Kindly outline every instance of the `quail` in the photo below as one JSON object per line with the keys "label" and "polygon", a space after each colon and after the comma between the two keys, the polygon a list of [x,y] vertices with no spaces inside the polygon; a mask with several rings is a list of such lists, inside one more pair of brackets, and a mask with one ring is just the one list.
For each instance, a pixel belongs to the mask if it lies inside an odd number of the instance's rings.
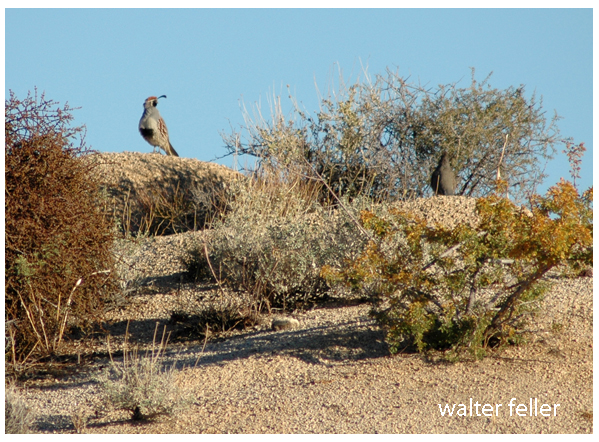
{"label": "quail", "polygon": [[144,111],[139,123],[139,130],[142,136],[148,143],[154,147],[154,152],[156,151],[156,147],[165,151],[167,155],[175,156],[179,156],[170,143],[167,127],[157,108],[158,100],[163,97],[166,98],[166,94],[159,97],[151,96],[146,99],[144,103]]}
{"label": "quail", "polygon": [[449,159],[446,152],[444,152],[441,157],[437,167],[434,171],[431,178],[431,186],[435,195],[454,195],[456,184],[456,178],[454,173],[450,166]]}

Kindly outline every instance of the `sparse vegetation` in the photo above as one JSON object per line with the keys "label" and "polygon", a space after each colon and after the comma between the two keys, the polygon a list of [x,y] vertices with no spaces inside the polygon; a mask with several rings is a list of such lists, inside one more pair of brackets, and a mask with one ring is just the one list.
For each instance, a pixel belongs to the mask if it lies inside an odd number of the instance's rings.
{"label": "sparse vegetation", "polygon": [[135,197],[135,211],[128,210],[125,217],[126,222],[125,235],[129,234],[159,236],[199,230],[203,229],[216,216],[227,209],[222,204],[224,190],[209,194],[195,187],[182,189],[178,184],[174,186],[158,186],[148,189],[141,189]]}
{"label": "sparse vegetation", "polygon": [[[462,89],[455,84],[427,90],[393,74],[344,88],[334,98],[322,99],[321,110],[314,119],[294,105],[293,117],[285,119],[279,99],[275,98],[271,122],[259,115],[255,121],[245,114],[247,139],[237,132],[223,136],[229,152],[248,154],[260,159],[258,172],[251,185],[239,191],[228,216],[215,224],[210,242],[191,251],[190,272],[197,276],[211,276],[229,288],[253,294],[258,310],[275,306],[285,309],[296,307],[315,295],[326,295],[332,286],[348,286],[375,299],[374,312],[386,330],[393,350],[409,344],[423,352],[426,348],[469,348],[478,357],[489,344],[519,341],[524,318],[531,313],[545,290],[541,276],[562,262],[579,269],[590,263],[588,242],[592,235],[591,195],[575,196],[568,185],[561,182],[545,200],[532,193],[542,178],[539,160],[551,157],[558,142],[557,117],[548,122],[536,97],[525,98],[524,88],[492,89],[487,80],[476,82],[473,70],[471,86]],[[477,209],[482,221],[478,227],[464,224],[454,228],[432,227],[412,214],[392,209],[388,211],[380,203],[429,195],[429,175],[442,148],[457,160],[455,167],[462,179],[457,194],[472,196],[488,195],[502,176],[497,192],[519,199],[529,197],[533,216],[505,198],[494,196],[479,199]],[[578,235],[568,250],[546,250],[553,261],[547,263],[540,258],[541,229],[552,216],[561,219],[546,236],[566,237]],[[569,158],[579,162],[584,148],[568,143]],[[515,260],[513,243],[529,251]],[[572,210],[577,210],[577,221],[562,224]],[[358,224],[359,204],[369,200]]]}
{"label": "sparse vegetation", "polygon": [[89,156],[90,161],[97,166],[97,179],[101,182],[104,195],[103,202],[103,210],[117,226],[118,233],[125,237],[163,236],[204,229],[211,220],[226,211],[228,181],[243,176],[222,166],[199,163],[192,166],[189,159],[180,159],[181,169],[177,170],[179,159],[175,159],[175,163],[163,163],[159,155],[144,155],[124,152],[117,154],[105,154]]}
{"label": "sparse vegetation", "polygon": [[152,349],[143,356],[139,355],[138,348],[128,349],[126,340],[121,364],[112,359],[109,369],[99,380],[105,395],[106,403],[114,408],[130,412],[132,420],[146,420],[155,418],[161,415],[168,415],[186,408],[190,405],[193,398],[192,393],[181,388],[177,382],[174,362],[170,367],[165,367],[164,356],[167,342],[164,332],[160,343],[156,342],[156,332],[155,334]]}
{"label": "sparse vegetation", "polygon": [[155,236],[177,233],[189,230],[197,230],[198,226],[198,208],[194,206],[189,189],[181,189],[178,185],[173,188],[166,188],[162,186],[158,186],[138,192],[137,197],[137,202],[139,207],[138,222],[135,229],[138,232]]}
{"label": "sparse vegetation", "polygon": [[[540,162],[553,154],[558,137],[555,118],[548,122],[536,96],[526,98],[523,87],[500,90],[473,78],[469,88],[452,84],[429,90],[389,72],[387,76],[358,83],[322,100],[320,112],[313,118],[295,105],[292,118],[285,118],[277,100],[272,121],[247,119],[247,139],[236,132],[224,136],[229,152],[254,155],[261,161],[245,178],[214,189],[174,185],[139,188],[107,217],[109,192],[89,179],[94,162],[80,161],[87,152],[79,128],[69,129],[70,108],[52,110],[53,102],[31,96],[21,102],[12,94],[6,105],[6,359],[15,369],[34,355],[57,356],[68,333],[106,319],[105,327],[125,327],[121,312],[114,308],[116,321],[107,314],[107,304],[120,307],[130,302],[127,293],[140,294],[131,304],[143,308],[147,293],[171,296],[176,291],[181,308],[167,309],[152,304],[151,320],[167,320],[174,331],[171,341],[203,340],[204,348],[212,335],[263,324],[261,315],[309,308],[336,295],[372,302],[372,314],[384,332],[391,352],[440,350],[451,361],[468,354],[480,359],[493,347],[525,341],[527,320],[535,313],[547,289],[546,273],[557,270],[571,277],[592,268],[592,188],[581,194],[575,186],[585,145],[565,141],[575,185],[562,181],[541,198],[532,191],[542,178]],[[110,364],[98,379],[108,408],[125,411],[133,421],[173,415],[189,407],[195,398],[178,383],[179,369],[167,359],[167,328],[157,343],[157,328],[151,341],[151,329],[139,346],[131,345],[126,330],[121,361],[113,357],[109,339]],[[456,199],[476,204],[477,216],[451,226],[435,224],[403,208],[430,194],[430,174],[442,149],[449,150],[460,178]],[[197,239],[193,247],[180,253],[189,278],[165,270],[158,277],[136,261],[141,254],[149,261],[161,254],[156,237],[205,228],[205,234],[172,238],[169,248]],[[6,389],[6,429],[15,432],[30,432],[33,419],[14,389]],[[83,403],[69,416],[76,432],[85,433],[94,418]],[[559,317],[548,326],[555,335],[563,334],[569,324]],[[350,342],[357,346],[382,336],[376,330]],[[527,209],[503,195],[527,200]],[[115,257],[113,243],[118,233],[120,255]],[[564,359],[566,352],[550,349],[549,353]],[[592,412],[580,412],[584,419],[592,420]],[[205,284],[198,291],[189,281]],[[140,331],[148,325],[142,320],[136,327]]]}
{"label": "sparse vegetation", "polygon": [[251,295],[253,311],[268,311],[272,308],[291,309],[326,296],[329,289],[320,273],[320,268],[326,264],[340,263],[344,259],[354,256],[364,243],[357,233],[357,227],[344,213],[326,208],[317,202],[315,184],[302,182],[301,178],[291,175],[282,176],[267,168],[258,173],[249,183],[240,183],[227,215],[211,225],[211,231],[207,242],[200,241],[189,252],[190,259],[185,262],[192,277],[210,277],[228,289]]}
{"label": "sparse vegetation", "polygon": [[[230,154],[247,154],[281,169],[292,166],[302,168],[305,177],[321,176],[337,196],[365,195],[378,200],[401,200],[430,196],[430,176],[443,150],[453,158],[452,165],[459,177],[455,194],[476,197],[487,195],[493,188],[498,169],[501,164],[501,177],[507,178],[510,195],[521,202],[531,195],[543,178],[543,161],[552,157],[560,140],[557,125],[558,115],[548,121],[541,101],[534,95],[527,97],[524,86],[503,89],[492,88],[487,77],[482,82],[476,81],[473,69],[470,85],[463,87],[455,83],[431,87],[415,84],[390,71],[384,76],[366,77],[347,87],[341,79],[339,90],[322,99],[319,112],[314,116],[301,109],[292,97],[293,110],[289,116],[283,114],[280,98],[274,96],[271,119],[265,119],[257,108],[255,117],[248,112],[243,115],[247,125],[241,130],[221,135]],[[324,200],[332,199],[327,188],[320,194]]]}
{"label": "sparse vegetation", "polygon": [[80,404],[75,411],[71,416],[71,421],[75,430],[77,434],[84,434],[86,430],[89,419],[88,411],[84,405]]}
{"label": "sparse vegetation", "polygon": [[202,336],[205,340],[209,336],[229,331],[235,329],[244,329],[256,325],[259,321],[258,313],[253,307],[251,301],[241,296],[238,298],[226,298],[213,300],[208,302],[197,308],[190,308],[188,307],[184,310],[178,310],[171,312],[170,323],[178,327],[173,338],[181,340],[196,340]]}
{"label": "sparse vegetation", "polygon": [[586,149],[584,146],[584,143],[575,144],[569,140],[564,140],[566,147],[563,153],[566,153],[571,167],[570,172],[572,179],[573,184],[576,188],[576,180],[580,178],[580,174],[582,158]]}

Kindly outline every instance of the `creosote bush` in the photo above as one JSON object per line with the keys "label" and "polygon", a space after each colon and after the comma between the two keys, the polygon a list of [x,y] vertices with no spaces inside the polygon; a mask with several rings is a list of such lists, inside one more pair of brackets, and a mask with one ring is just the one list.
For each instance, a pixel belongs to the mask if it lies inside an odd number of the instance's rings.
{"label": "creosote bush", "polygon": [[407,347],[414,347],[419,351],[430,349],[450,350],[449,355],[458,356],[463,349],[469,349],[475,357],[481,357],[489,345],[517,342],[521,339],[527,317],[534,311],[548,286],[542,279],[548,272],[561,266],[576,274],[583,268],[592,264],[592,188],[580,196],[571,183],[562,181],[548,191],[546,197],[536,196],[531,200],[530,211],[523,210],[507,199],[494,194],[477,200],[477,212],[481,222],[475,227],[462,223],[451,229],[440,226],[427,226],[426,221],[394,209],[389,216],[377,216],[369,211],[362,211],[361,223],[374,237],[356,260],[347,262],[343,268],[323,267],[323,274],[331,284],[341,284],[370,292],[375,299],[373,314],[386,330],[387,340],[393,353]]}
{"label": "creosote bush", "polygon": [[42,97],[28,95],[22,102],[12,92],[5,104],[5,215],[6,219],[5,278],[5,320],[12,325],[8,330],[10,344],[8,357],[15,366],[32,354],[47,355],[58,351],[70,326],[85,327],[101,316],[105,304],[116,290],[113,260],[110,250],[113,237],[112,227],[100,209],[98,203],[100,197],[97,183],[90,179],[92,166],[80,158],[88,152],[83,139],[83,127],[72,128],[68,125],[73,119],[68,106],[54,109],[55,103]]}
{"label": "creosote bush", "polygon": [[[321,177],[337,196],[367,196],[376,200],[405,200],[431,195],[430,176],[442,152],[446,151],[458,176],[456,194],[474,197],[487,195],[493,189],[498,169],[509,182],[510,195],[519,201],[525,200],[544,178],[542,161],[551,158],[560,139],[556,123],[559,117],[547,118],[542,103],[534,94],[526,95],[524,86],[501,89],[491,87],[488,77],[481,81],[476,81],[473,69],[470,84],[462,86],[455,83],[430,87],[414,83],[392,71],[346,86],[341,78],[339,90],[321,99],[319,111],[312,115],[299,108],[296,99],[291,98],[293,110],[285,116],[279,97],[274,97],[271,119],[265,119],[257,108],[255,116],[244,112],[245,128],[222,136],[230,155],[246,154],[282,168],[291,166],[302,168],[304,175],[310,178]],[[322,186],[322,200],[331,201],[329,189]]]}

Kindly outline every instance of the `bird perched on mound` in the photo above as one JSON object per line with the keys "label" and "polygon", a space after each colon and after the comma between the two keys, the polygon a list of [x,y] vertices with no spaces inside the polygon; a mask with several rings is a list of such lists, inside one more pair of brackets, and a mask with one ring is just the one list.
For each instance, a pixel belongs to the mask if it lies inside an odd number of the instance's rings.
{"label": "bird perched on mound", "polygon": [[443,152],[437,167],[434,171],[431,178],[431,186],[435,195],[454,195],[456,184],[456,177],[450,165],[448,156],[446,152]]}
{"label": "bird perched on mound", "polygon": [[151,96],[146,99],[144,103],[144,111],[139,123],[139,130],[143,138],[154,147],[154,153],[157,147],[158,147],[166,152],[167,155],[175,156],[179,156],[170,143],[167,127],[157,108],[159,98],[166,98],[166,94],[159,97]]}

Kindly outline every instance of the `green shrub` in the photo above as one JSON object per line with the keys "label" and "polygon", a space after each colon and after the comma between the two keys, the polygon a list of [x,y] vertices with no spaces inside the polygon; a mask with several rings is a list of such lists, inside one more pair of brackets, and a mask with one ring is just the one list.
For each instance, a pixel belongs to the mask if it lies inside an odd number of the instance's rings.
{"label": "green shrub", "polygon": [[343,284],[358,290],[369,291],[375,299],[373,313],[384,328],[392,353],[413,345],[419,352],[428,349],[452,349],[454,355],[467,348],[478,358],[489,345],[519,341],[522,337],[527,317],[534,311],[548,286],[542,279],[551,269],[563,266],[574,274],[592,263],[592,188],[580,196],[572,184],[563,181],[550,189],[545,197],[536,196],[531,201],[531,211],[523,210],[505,198],[494,195],[477,200],[477,212],[481,222],[475,227],[464,223],[450,229],[442,226],[428,226],[424,219],[393,209],[388,216],[378,216],[369,211],[362,211],[361,222],[374,238],[359,256],[341,269],[323,267],[323,274],[331,284]]}
{"label": "green shrub", "polygon": [[80,159],[87,152],[82,135],[83,127],[71,129],[68,125],[72,118],[69,107],[51,109],[57,103],[31,96],[20,102],[12,92],[5,109],[5,215],[6,219],[5,278],[5,321],[13,325],[8,329],[10,340],[10,358],[14,364],[24,361],[31,354],[52,354],[59,349],[65,334],[73,326],[84,327],[101,316],[105,304],[116,290],[113,260],[110,250],[113,238],[112,226],[100,210],[98,185],[90,179],[90,165]]}

